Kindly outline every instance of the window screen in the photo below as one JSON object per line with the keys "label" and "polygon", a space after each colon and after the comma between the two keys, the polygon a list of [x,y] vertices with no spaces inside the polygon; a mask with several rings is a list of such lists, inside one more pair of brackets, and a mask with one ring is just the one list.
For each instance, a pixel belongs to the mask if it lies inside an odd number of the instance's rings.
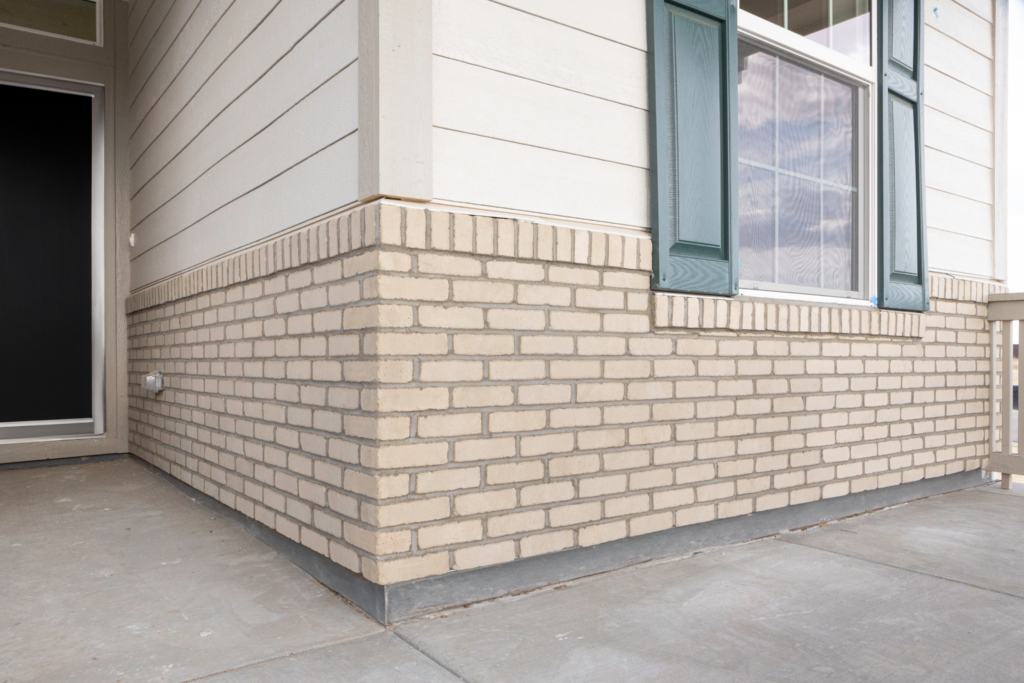
{"label": "window screen", "polygon": [[857,129],[858,89],[807,66],[786,60],[759,46],[740,41],[738,97],[739,131],[739,269],[741,285],[765,288],[850,295],[859,289],[858,266]]}

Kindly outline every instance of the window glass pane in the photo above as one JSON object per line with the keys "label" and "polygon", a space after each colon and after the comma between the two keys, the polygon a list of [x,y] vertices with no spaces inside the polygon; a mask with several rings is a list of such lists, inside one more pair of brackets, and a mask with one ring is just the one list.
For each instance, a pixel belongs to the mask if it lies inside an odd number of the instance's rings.
{"label": "window glass pane", "polygon": [[833,0],[831,32],[831,48],[845,55],[867,64],[871,64],[871,17],[869,0]]}
{"label": "window glass pane", "polygon": [[853,118],[855,90],[849,86],[825,77],[823,81],[822,142],[824,146],[823,163],[823,180],[845,186],[851,186],[854,182],[854,141]]}
{"label": "window glass pane", "polygon": [[779,164],[782,168],[815,178],[820,178],[822,153],[820,129],[822,116],[821,76],[801,66],[782,60],[778,60],[778,103],[777,120],[779,135]]}
{"label": "window glass pane", "polygon": [[775,237],[776,214],[775,207],[775,174],[771,171],[741,163],[739,167],[740,182],[739,189],[739,209],[741,218],[739,226],[740,278],[762,282],[775,282],[776,260]]}
{"label": "window glass pane", "polygon": [[775,57],[743,42],[739,43],[739,80],[741,84],[738,91],[739,101],[739,149],[743,151],[745,158],[765,164],[774,164],[775,158],[776,129],[775,122],[776,75],[777,67]]}
{"label": "window glass pane", "polygon": [[794,32],[807,37],[828,47],[829,9],[829,0],[787,0],[788,5],[787,10],[788,29]]}
{"label": "window glass pane", "polygon": [[813,288],[821,286],[821,184],[781,173],[778,177],[779,191],[779,209],[778,254],[779,272],[778,283]]}
{"label": "window glass pane", "polygon": [[741,9],[812,40],[866,64],[871,64],[871,9],[870,0],[740,0]]}
{"label": "window glass pane", "polygon": [[0,23],[89,41],[96,41],[96,13],[97,3],[92,0],[0,0]]}
{"label": "window glass pane", "polygon": [[816,290],[850,294],[858,289],[857,273],[857,123],[858,89],[807,66],[783,59],[766,49],[741,41],[738,85],[739,133],[739,226],[740,278],[749,286],[772,285],[785,290]]}
{"label": "window glass pane", "polygon": [[853,274],[855,269],[854,192],[827,186],[823,190],[823,199],[822,234],[824,288],[834,290],[854,290]]}

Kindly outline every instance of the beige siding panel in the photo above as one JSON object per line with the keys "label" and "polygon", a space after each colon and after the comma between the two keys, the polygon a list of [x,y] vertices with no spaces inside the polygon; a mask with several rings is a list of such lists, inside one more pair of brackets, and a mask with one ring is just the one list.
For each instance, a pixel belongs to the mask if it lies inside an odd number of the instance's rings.
{"label": "beige siding panel", "polygon": [[153,4],[153,0],[136,0],[131,3],[129,12],[128,27],[129,41],[133,40],[138,31],[143,20]]}
{"label": "beige siding panel", "polygon": [[975,201],[935,189],[926,188],[926,216],[928,227],[961,234],[981,239],[992,240],[993,208],[991,204]]}
{"label": "beige siding panel", "polygon": [[[990,59],[994,53],[994,36],[991,22],[983,19],[952,0],[933,0],[925,9],[925,20],[927,25]],[[938,17],[934,11],[938,10]]]}
{"label": "beige siding panel", "polygon": [[993,168],[993,134],[936,110],[925,106],[925,144],[930,147],[989,168]]}
{"label": "beige siding panel", "polygon": [[926,64],[943,73],[988,95],[993,94],[993,68],[992,61],[931,27],[926,25],[925,34],[925,46]]}
{"label": "beige siding panel", "polygon": [[560,24],[615,41],[645,51],[647,46],[645,0],[590,0],[582,10],[579,0],[494,0],[500,4],[519,9],[525,12],[549,19]]}
{"label": "beige siding panel", "polygon": [[[176,154],[206,125],[232,101],[260,77],[326,15],[337,4],[337,0],[283,0],[241,44],[235,43],[231,47],[238,46],[206,81],[191,99],[162,130],[154,130],[152,126],[141,126],[133,137],[132,154],[133,174],[138,163],[144,163],[149,170],[142,181],[147,180]],[[140,182],[133,177],[133,183]]]}
{"label": "beige siding panel", "polygon": [[131,109],[134,130],[130,142],[130,155],[133,163],[174,118],[232,52],[260,23],[279,0],[249,0],[243,3],[234,2],[225,14],[166,89],[147,110],[138,100]]}
{"label": "beige siding panel", "polygon": [[[219,161],[280,117],[304,97],[318,88],[349,64],[353,66],[357,55],[357,24],[354,3],[345,3],[308,34],[301,43],[218,116],[193,140],[147,183],[146,174],[152,170],[141,161],[133,171],[132,222],[136,225],[181,191]],[[353,80],[346,100],[328,105],[341,108],[326,110],[324,114],[346,117],[356,109],[357,80]],[[356,123],[347,120],[332,122],[345,126],[340,136],[351,132]],[[305,132],[284,130],[284,134],[302,136]],[[275,165],[274,158],[266,158],[260,165]],[[289,164],[278,163],[278,172]],[[278,131],[283,131],[279,126],[271,126]]]}
{"label": "beige siding panel", "polygon": [[153,105],[182,70],[216,24],[231,5],[234,0],[205,0],[199,6],[161,60],[145,80],[137,79],[138,72],[131,78],[129,97],[134,120],[139,120]]}
{"label": "beige siding panel", "polygon": [[435,196],[440,200],[472,203],[510,210],[598,221],[645,228],[649,225],[648,202],[648,172],[643,169],[447,130],[434,128]]}
{"label": "beige siding panel", "polygon": [[262,186],[243,196],[134,260],[131,272],[131,288],[135,289],[288,229],[301,224],[357,201],[357,179],[358,133],[354,133]]}
{"label": "beige siding panel", "polygon": [[219,162],[199,178],[135,227],[136,237],[135,253],[139,254],[187,228],[226,205],[354,131],[358,122],[357,99],[358,71],[353,65],[313,93],[260,133]]}
{"label": "beige siding panel", "polygon": [[436,126],[644,168],[648,167],[647,117],[645,111],[472,65],[434,56],[434,122]]}
{"label": "beige siding panel", "polygon": [[930,228],[928,232],[929,248],[929,268],[980,277],[993,277],[992,241]]}
{"label": "beige siding panel", "polygon": [[958,4],[964,7],[980,17],[992,23],[994,19],[994,3],[990,0],[957,0]]}
{"label": "beige siding panel", "polygon": [[141,53],[138,61],[129,78],[129,93],[132,100],[139,87],[147,81],[154,70],[179,36],[182,30],[200,4],[202,0],[177,0],[165,18],[154,37],[143,49],[139,46]]}
{"label": "beige siding panel", "polygon": [[131,40],[128,53],[129,75],[134,71],[147,45],[153,40],[165,18],[175,3],[175,0],[155,0],[146,15],[142,20],[138,30]]}
{"label": "beige siding panel", "polygon": [[925,178],[926,186],[970,199],[990,204],[993,202],[993,175],[992,170],[931,148],[925,148]]}
{"label": "beige siding panel", "polygon": [[993,130],[993,103],[991,97],[957,81],[938,71],[925,67],[925,102],[930,107],[990,132]]}
{"label": "beige siding panel", "polygon": [[434,0],[434,50],[436,54],[643,109],[647,108],[646,53],[590,34],[571,30],[554,22],[485,0]]}

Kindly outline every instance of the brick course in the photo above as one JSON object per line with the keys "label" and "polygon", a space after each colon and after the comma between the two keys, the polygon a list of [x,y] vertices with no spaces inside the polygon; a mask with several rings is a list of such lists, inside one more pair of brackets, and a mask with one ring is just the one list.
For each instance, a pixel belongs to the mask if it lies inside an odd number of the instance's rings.
{"label": "brick course", "polygon": [[[402,581],[806,502],[978,468],[987,454],[988,329],[985,300],[995,286],[931,275],[932,311],[924,315],[874,309],[651,293],[650,240],[525,222],[374,204],[149,288],[129,299],[131,451],[196,488],[377,583]],[[163,370],[168,389],[156,397],[137,386],[142,373]]]}

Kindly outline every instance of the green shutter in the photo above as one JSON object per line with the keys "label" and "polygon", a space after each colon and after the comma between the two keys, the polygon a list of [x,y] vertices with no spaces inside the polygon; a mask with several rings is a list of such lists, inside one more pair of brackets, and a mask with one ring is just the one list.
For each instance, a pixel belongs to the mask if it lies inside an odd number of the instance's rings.
{"label": "green shutter", "polygon": [[648,0],[649,105],[651,165],[651,221],[654,250],[652,285],[654,289],[731,295],[738,293],[737,225],[738,199],[737,180],[737,40],[735,0]]}
{"label": "green shutter", "polygon": [[879,187],[879,307],[924,312],[929,306],[924,184],[923,131],[923,57],[924,25],[921,0],[881,0],[879,23],[878,171]]}

